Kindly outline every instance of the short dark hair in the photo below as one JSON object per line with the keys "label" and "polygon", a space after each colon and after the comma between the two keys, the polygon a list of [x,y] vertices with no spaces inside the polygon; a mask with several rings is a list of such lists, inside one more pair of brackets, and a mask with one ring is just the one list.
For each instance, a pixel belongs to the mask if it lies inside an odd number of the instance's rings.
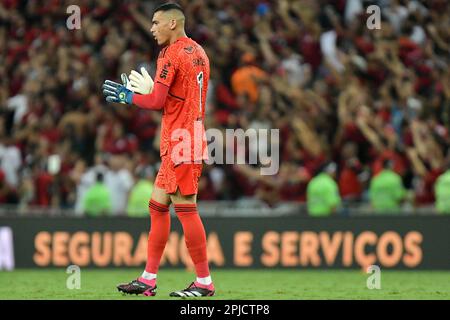
{"label": "short dark hair", "polygon": [[383,160],[383,168],[386,169],[392,169],[394,165],[394,163],[392,159],[388,158]]}
{"label": "short dark hair", "polygon": [[183,13],[184,15],[184,11],[183,9],[179,4],[175,3],[174,3],[168,2],[170,3],[165,3],[158,6],[154,11],[154,13],[159,12],[157,11],[162,11],[177,10]]}
{"label": "short dark hair", "polygon": [[96,175],[96,181],[102,183],[104,180],[104,176],[102,172],[97,172]]}

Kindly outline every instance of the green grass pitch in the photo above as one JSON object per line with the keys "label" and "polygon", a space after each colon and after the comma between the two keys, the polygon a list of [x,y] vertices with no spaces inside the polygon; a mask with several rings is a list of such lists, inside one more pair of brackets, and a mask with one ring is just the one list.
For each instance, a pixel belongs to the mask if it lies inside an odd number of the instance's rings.
{"label": "green grass pitch", "polygon": [[[366,285],[367,279],[370,275],[356,270],[322,270],[318,271],[302,270],[225,270],[213,270],[212,274],[216,288],[216,296],[212,299],[287,300],[341,299],[450,299],[450,271],[395,271],[381,270],[381,289],[375,289],[369,290]],[[67,300],[78,299],[82,300],[93,299],[103,300],[124,299],[178,299],[168,297],[169,292],[185,288],[194,278],[194,274],[185,270],[161,269],[158,278],[158,293],[156,297],[151,297],[123,295],[116,290],[117,283],[127,282],[137,277],[143,271],[139,269],[81,269],[81,288],[71,290],[66,288],[66,281],[69,276],[64,269],[53,269],[31,270],[22,269],[9,272],[5,271],[0,271],[0,299],[63,299]]]}

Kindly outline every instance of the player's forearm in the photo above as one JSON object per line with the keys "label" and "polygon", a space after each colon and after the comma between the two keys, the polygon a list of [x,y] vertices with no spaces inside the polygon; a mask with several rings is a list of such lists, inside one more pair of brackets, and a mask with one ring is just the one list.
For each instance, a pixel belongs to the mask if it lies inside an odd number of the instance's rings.
{"label": "player's forearm", "polygon": [[419,157],[416,150],[415,149],[411,147],[406,150],[406,153],[409,159],[412,164],[413,169],[419,176],[424,177],[427,171],[426,167],[422,161]]}
{"label": "player's forearm", "polygon": [[167,97],[169,88],[167,86],[157,82],[154,86],[154,90],[149,94],[142,95],[138,94],[134,94],[133,97],[132,102],[139,107],[147,109],[155,110],[159,110],[163,108]]}

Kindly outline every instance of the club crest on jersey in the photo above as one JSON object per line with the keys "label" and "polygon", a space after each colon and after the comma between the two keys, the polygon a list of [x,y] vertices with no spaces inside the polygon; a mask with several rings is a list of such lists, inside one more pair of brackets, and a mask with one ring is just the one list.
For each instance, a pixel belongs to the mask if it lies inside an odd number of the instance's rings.
{"label": "club crest on jersey", "polygon": [[195,49],[194,48],[193,46],[187,46],[189,47],[185,47],[184,50],[186,53],[191,54],[193,53]]}

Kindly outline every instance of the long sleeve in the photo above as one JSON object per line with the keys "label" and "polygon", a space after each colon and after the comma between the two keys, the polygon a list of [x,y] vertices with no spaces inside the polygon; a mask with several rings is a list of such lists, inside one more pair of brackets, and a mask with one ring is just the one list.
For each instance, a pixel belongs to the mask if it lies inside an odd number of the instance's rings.
{"label": "long sleeve", "polygon": [[155,110],[159,110],[163,108],[169,91],[169,87],[159,82],[156,82],[153,89],[152,93],[143,95],[138,94],[134,94],[132,102],[139,107],[147,109]]}

